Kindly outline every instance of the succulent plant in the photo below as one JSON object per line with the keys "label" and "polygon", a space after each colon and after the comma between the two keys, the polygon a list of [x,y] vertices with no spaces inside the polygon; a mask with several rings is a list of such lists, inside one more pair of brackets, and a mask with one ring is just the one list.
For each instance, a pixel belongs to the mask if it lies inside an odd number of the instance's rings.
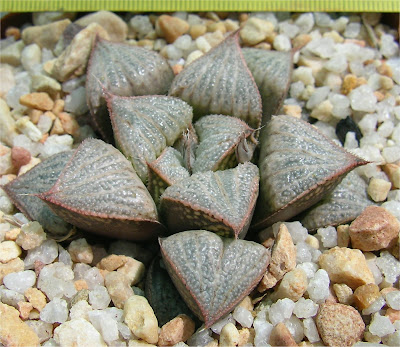
{"label": "succulent plant", "polygon": [[[104,140],[87,139],[73,152],[62,153],[49,158],[30,171],[6,185],[5,190],[18,207],[31,219],[37,219],[48,231],[58,234],[65,232],[69,223],[84,230],[111,237],[150,242],[158,237],[164,263],[170,277],[162,270],[159,257],[150,269],[146,285],[146,292],[162,322],[168,319],[171,309],[160,304],[156,291],[171,279],[189,308],[207,327],[231,310],[256,286],[266,271],[269,260],[269,250],[254,241],[242,240],[248,231],[260,229],[279,221],[285,221],[317,203],[333,191],[330,202],[342,206],[337,197],[350,195],[333,190],[353,167],[367,163],[333,143],[306,122],[289,116],[276,116],[287,91],[292,67],[292,54],[240,47],[238,32],[234,32],[203,56],[188,65],[174,78],[172,70],[164,58],[146,49],[97,39],[91,54],[86,83],[87,99],[95,127]],[[317,208],[305,217],[305,223],[313,227],[354,217],[351,213],[342,213],[342,207],[331,209],[338,217],[333,221]],[[165,285],[171,298],[178,298],[170,283]],[[364,196],[359,198],[356,206],[365,206]],[[174,314],[187,312],[183,304]],[[259,159],[254,155],[258,145],[260,149]]]}

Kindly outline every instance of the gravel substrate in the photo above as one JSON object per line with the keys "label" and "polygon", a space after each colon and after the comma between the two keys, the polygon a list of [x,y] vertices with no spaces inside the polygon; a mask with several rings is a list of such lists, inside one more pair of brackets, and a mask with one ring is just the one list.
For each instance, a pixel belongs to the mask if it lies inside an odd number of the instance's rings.
{"label": "gravel substrate", "polygon": [[[400,345],[399,235],[400,227],[400,73],[399,32],[381,23],[381,14],[349,15],[318,13],[193,14],[189,13],[130,15],[119,16],[103,11],[75,19],[74,13],[38,13],[21,29],[9,27],[0,43],[0,186],[8,183],[53,154],[75,148],[87,137],[97,137],[90,125],[85,94],[85,73],[91,45],[96,35],[154,50],[167,59],[175,74],[222,41],[227,34],[240,28],[241,46],[280,51],[294,51],[294,66],[290,88],[280,113],[310,121],[322,132],[348,150],[370,162],[354,170],[354,180],[360,179],[360,194],[365,194],[369,206],[351,223],[309,231],[298,221],[278,223],[260,233],[259,238],[265,247],[273,246],[269,268],[257,288],[230,313],[207,329],[200,327],[187,315],[180,315],[161,326],[144,295],[146,273],[157,250],[153,245],[105,239],[73,229],[65,238],[46,233],[38,222],[29,220],[17,209],[4,191],[0,188],[0,346],[150,346],[154,345],[199,346],[303,346]],[[85,28],[77,33],[70,25],[71,21]],[[71,32],[62,34],[68,26]]]}

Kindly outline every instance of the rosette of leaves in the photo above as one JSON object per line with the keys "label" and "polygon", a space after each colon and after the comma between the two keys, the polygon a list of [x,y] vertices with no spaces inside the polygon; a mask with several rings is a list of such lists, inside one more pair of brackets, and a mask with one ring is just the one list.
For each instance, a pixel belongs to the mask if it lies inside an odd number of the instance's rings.
{"label": "rosette of leaves", "polygon": [[254,228],[261,229],[280,221],[285,221],[305,210],[316,203],[335,188],[347,173],[356,167],[368,163],[355,156],[333,142],[308,123],[292,116],[275,116],[267,123],[265,134],[262,139],[259,162],[260,174],[260,194],[253,223]]}
{"label": "rosette of leaves", "polygon": [[177,289],[188,306],[205,325],[207,329],[221,317],[232,310],[258,283],[265,272],[269,263],[269,251],[260,244],[250,241],[228,238],[222,238],[214,233],[203,230],[191,230],[176,234],[164,239],[160,239],[161,254],[168,272]]}
{"label": "rosette of leaves", "polygon": [[63,236],[67,234],[71,226],[52,211],[47,204],[37,197],[36,195],[47,191],[54,185],[65,166],[75,152],[71,150],[59,153],[52,156],[35,166],[24,174],[19,176],[15,179],[2,187],[7,194],[20,211],[31,220],[38,221],[42,226],[46,230],[55,236]]}
{"label": "rosette of leaves", "polygon": [[147,178],[148,172],[147,163],[154,161],[167,146],[171,146],[190,125],[193,117],[192,108],[185,102],[177,98],[168,96],[119,97],[114,95],[108,95],[107,100],[108,106],[113,128],[116,145],[131,162],[135,170],[143,182],[147,182]]}
{"label": "rosette of leaves", "polygon": [[248,162],[243,164],[239,164],[236,168],[227,170],[214,172],[210,171],[197,173],[167,188],[161,197],[160,204],[160,212],[170,233],[199,228],[212,231],[222,236],[244,238],[249,227],[257,199],[259,186],[259,172],[257,166]]}
{"label": "rosette of leaves", "polygon": [[355,172],[353,171],[348,173],[339,185],[329,194],[322,199],[319,203],[312,207],[303,214],[301,221],[302,225],[309,230],[316,230],[316,229],[328,226],[335,226],[353,221],[358,216],[359,216],[366,207],[375,204],[372,200],[369,199],[367,192],[367,183]]}
{"label": "rosette of leaves", "polygon": [[99,140],[89,139],[82,142],[69,161],[52,187],[48,190],[36,195],[41,199],[59,216],[64,220],[82,229],[110,237],[123,238],[133,240],[143,240],[154,239],[164,231],[164,227],[159,223],[155,204],[146,188],[135,172],[130,162],[115,148]]}
{"label": "rosette of leaves", "polygon": [[113,138],[111,123],[108,114],[105,97],[109,93],[121,96],[159,95],[166,94],[174,77],[172,69],[166,60],[156,52],[144,48],[131,45],[113,42],[97,38],[91,53],[87,72],[86,85],[87,102],[91,113],[94,125],[107,142],[112,142]]}
{"label": "rosette of leaves", "polygon": [[182,70],[175,78],[169,90],[169,95],[178,97],[190,104],[194,110],[194,119],[196,120],[200,117],[209,114],[221,114],[228,115],[242,119],[250,126],[255,129],[259,127],[261,122],[262,109],[261,98],[254,79],[246,65],[239,44],[238,30],[230,35],[218,45],[213,48],[203,56],[195,60]]}
{"label": "rosette of leaves", "polygon": [[194,126],[199,139],[199,144],[195,151],[195,159],[193,167],[193,173],[199,172],[223,170],[235,167],[240,162],[242,163],[251,159],[257,142],[253,135],[255,131],[244,122],[237,118],[221,115],[208,115],[197,121]]}

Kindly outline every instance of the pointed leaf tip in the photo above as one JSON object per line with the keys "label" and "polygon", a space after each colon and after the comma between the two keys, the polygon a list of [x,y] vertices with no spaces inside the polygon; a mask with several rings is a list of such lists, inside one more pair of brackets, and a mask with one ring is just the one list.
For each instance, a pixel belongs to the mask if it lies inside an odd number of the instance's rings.
{"label": "pointed leaf tip", "polygon": [[129,162],[118,150],[100,140],[88,139],[80,145],[52,188],[45,192],[37,195],[43,200],[63,219],[83,229],[110,237],[124,238],[134,240],[144,240],[157,237],[164,229],[158,221],[156,208],[150,195],[136,174]]}
{"label": "pointed leaf tip", "polygon": [[269,261],[269,251],[260,244],[250,241],[221,238],[215,234],[204,230],[190,230],[173,235],[160,241],[161,252],[170,277],[184,300],[192,311],[205,323],[205,328],[209,327],[221,317],[232,310],[258,283],[266,271]]}
{"label": "pointed leaf tip", "polygon": [[218,45],[213,48],[203,56],[197,59],[186,67],[176,76],[170,88],[169,95],[176,96],[192,105],[194,109],[195,119],[207,114],[219,114],[230,115],[242,119],[252,127],[256,128],[260,127],[262,110],[261,98],[255,82],[245,62],[239,45],[238,32],[234,32]]}

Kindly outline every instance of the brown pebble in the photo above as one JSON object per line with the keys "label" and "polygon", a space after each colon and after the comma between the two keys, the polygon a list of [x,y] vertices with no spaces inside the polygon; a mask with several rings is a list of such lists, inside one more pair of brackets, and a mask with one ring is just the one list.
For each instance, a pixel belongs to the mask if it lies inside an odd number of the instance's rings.
{"label": "brown pebble", "polygon": [[316,323],[318,331],[324,343],[329,346],[351,346],[362,339],[365,327],[365,325],[361,316],[357,310],[351,306],[341,304],[337,303],[338,304],[321,304],[316,319]]}
{"label": "brown pebble", "polygon": [[25,148],[16,146],[11,149],[11,156],[12,164],[17,171],[21,168],[20,167],[29,163],[31,159],[31,155],[29,151]]}
{"label": "brown pebble", "polygon": [[168,43],[172,43],[179,37],[189,31],[189,24],[185,21],[177,17],[166,15],[161,15],[158,19],[158,24],[160,28],[164,34],[165,38]]}
{"label": "brown pebble", "polygon": [[393,75],[392,68],[384,61],[383,60],[381,65],[377,67],[377,72],[382,75],[388,76],[388,77],[392,78]]}
{"label": "brown pebble", "polygon": [[269,341],[270,346],[298,346],[291,334],[290,332],[284,323],[280,322],[272,329]]}
{"label": "brown pebble", "polygon": [[181,314],[176,317],[162,326],[159,334],[158,345],[163,346],[172,346],[180,342],[184,342],[192,336],[194,332],[195,328],[195,324],[193,320],[185,314]]}
{"label": "brown pebble", "polygon": [[21,229],[19,228],[14,228],[6,232],[5,236],[5,240],[16,241],[17,238],[21,231]]}
{"label": "brown pebble", "polygon": [[86,281],[87,280],[82,279],[74,281],[74,285],[76,290],[79,291],[83,289],[89,289],[88,285]]}
{"label": "brown pebble", "polygon": [[66,112],[59,112],[58,117],[60,120],[63,128],[66,133],[75,136],[79,135],[80,128],[78,123],[75,118],[68,113]]}
{"label": "brown pebble", "polygon": [[13,36],[15,40],[16,41],[17,41],[21,38],[21,34],[20,29],[16,27],[10,26],[5,31],[5,37],[9,37]]}
{"label": "brown pebble", "polygon": [[28,301],[32,304],[33,308],[34,308],[40,312],[46,305],[46,303],[47,303],[45,294],[43,292],[36,288],[28,288],[25,292],[24,294]]}
{"label": "brown pebble", "polygon": [[34,263],[34,270],[37,278],[38,276],[39,278],[40,272],[46,264],[45,264],[39,260],[35,260]]}
{"label": "brown pebble", "polygon": [[366,82],[365,78],[359,77],[361,78],[357,78],[357,76],[353,74],[349,74],[344,77],[344,78],[341,89],[342,94],[346,95],[348,94],[354,89],[358,87],[363,84],[367,84],[367,80]]}
{"label": "brown pebble", "polygon": [[354,292],[353,296],[354,300],[354,303],[360,311],[370,306],[380,295],[379,287],[375,284],[374,283],[370,283],[358,287]]}
{"label": "brown pebble", "polygon": [[33,92],[35,93],[26,94],[21,96],[19,100],[20,104],[28,107],[45,111],[48,111],[52,109],[54,105],[53,101],[47,93],[43,92]]}
{"label": "brown pebble", "polygon": [[52,128],[50,132],[50,135],[61,135],[65,133],[65,132],[60,119],[58,118],[57,117],[53,123],[53,124]]}
{"label": "brown pebble", "polygon": [[400,229],[400,224],[396,217],[382,207],[378,206],[368,206],[351,224],[349,228],[349,232],[353,249],[357,248],[363,251],[376,251],[394,246],[398,238]]}
{"label": "brown pebble", "polygon": [[348,247],[349,245],[350,240],[349,229],[349,225],[345,224],[346,225],[339,225],[337,228],[337,245],[340,247]]}
{"label": "brown pebble", "polygon": [[58,114],[64,110],[65,102],[63,99],[56,99],[54,103],[54,105],[52,111],[57,117],[58,115]]}
{"label": "brown pebble", "polygon": [[399,320],[400,320],[400,310],[396,310],[391,308],[388,308],[386,311],[385,316],[387,316],[390,320],[392,324],[396,321]]}

